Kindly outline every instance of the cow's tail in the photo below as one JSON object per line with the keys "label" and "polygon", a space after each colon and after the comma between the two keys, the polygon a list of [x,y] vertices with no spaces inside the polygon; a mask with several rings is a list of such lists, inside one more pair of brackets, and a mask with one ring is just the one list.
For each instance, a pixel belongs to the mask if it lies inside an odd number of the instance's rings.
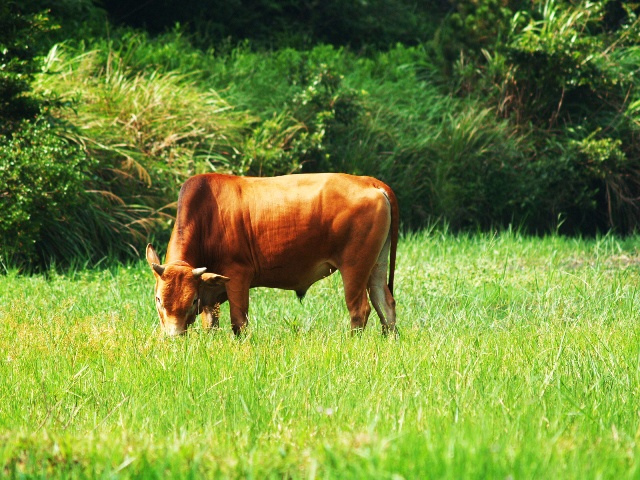
{"label": "cow's tail", "polygon": [[390,247],[389,274],[388,287],[391,294],[393,295],[393,288],[396,260],[396,256],[399,233],[399,208],[396,196],[392,189],[382,182],[380,186],[383,189],[391,207],[391,222],[389,235],[391,239]]}

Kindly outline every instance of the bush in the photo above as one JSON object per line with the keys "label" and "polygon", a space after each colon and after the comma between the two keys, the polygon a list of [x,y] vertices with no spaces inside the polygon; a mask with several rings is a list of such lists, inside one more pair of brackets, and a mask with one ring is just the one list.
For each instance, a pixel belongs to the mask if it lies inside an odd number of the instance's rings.
{"label": "bush", "polygon": [[191,72],[201,85],[210,85],[254,116],[228,163],[233,172],[255,175],[285,174],[297,171],[334,171],[377,176],[396,189],[402,203],[403,221],[407,227],[418,227],[439,218],[446,219],[452,226],[491,225],[514,220],[513,206],[524,204],[529,171],[521,174],[529,146],[518,137],[516,130],[478,102],[443,95],[434,84],[425,78],[425,73],[433,71],[427,51],[423,48],[398,46],[370,57],[361,57],[348,50],[325,45],[302,52],[290,49],[258,53],[241,46],[224,55],[199,54],[198,61],[188,52],[179,56],[185,63],[176,63],[177,56],[151,53],[173,51],[176,43],[189,51],[184,37],[177,32],[167,35],[160,49],[151,48],[143,36],[128,36],[117,49],[133,71],[147,69],[151,62],[159,70],[176,68],[178,72],[189,70],[194,62],[202,66],[202,72]]}
{"label": "bush", "polygon": [[[639,126],[634,101],[638,98],[637,73],[640,24],[637,20],[637,8],[618,1],[574,2],[551,0],[543,2],[488,2],[481,6],[466,0],[458,4],[458,10],[467,10],[471,13],[466,17],[454,15],[446,22],[434,47],[446,61],[441,69],[454,94],[478,99],[512,124],[513,130],[529,144],[528,161],[520,167],[530,176],[528,193],[520,206],[529,230],[546,231],[560,218],[564,223],[563,231],[591,233],[612,228],[622,232],[634,231],[640,221],[640,180],[640,158],[637,139]],[[459,50],[452,55],[449,45],[456,45]]]}
{"label": "bush", "polygon": [[[623,232],[635,230],[640,220],[640,182],[637,174],[640,170],[640,153],[636,140],[640,127],[629,110],[630,101],[638,95],[636,74],[638,62],[638,41],[640,30],[635,13],[628,7],[626,16],[619,17],[614,28],[610,28],[611,2],[597,2],[570,4],[549,0],[538,10],[520,13],[513,17],[513,28],[505,49],[508,68],[502,76],[504,114],[531,125],[540,145],[545,137],[553,136],[557,148],[554,156],[539,156],[540,170],[552,170],[557,157],[569,153],[576,173],[574,185],[563,180],[564,187],[547,193],[566,200],[562,209],[579,217],[571,221],[582,231],[613,228]],[[583,195],[574,195],[581,188]],[[590,201],[584,201],[584,195],[588,195]]]}
{"label": "bush", "polygon": [[[67,246],[75,240],[68,229],[75,221],[73,217],[77,209],[86,207],[89,199],[84,187],[91,172],[92,162],[82,149],[60,138],[52,128],[45,124],[22,123],[22,128],[10,139],[6,137],[0,139],[0,196],[3,205],[0,221],[0,242],[3,246],[2,254],[9,263],[19,265],[42,262],[46,252],[76,250]],[[43,232],[58,229],[68,232],[70,236],[60,235],[60,240],[66,243],[66,247],[50,240]]]}
{"label": "bush", "polygon": [[[183,181],[191,175],[214,170],[228,172],[242,173],[241,152],[238,147],[255,119],[246,113],[237,112],[214,91],[200,91],[188,77],[177,73],[148,72],[133,69],[115,51],[83,50],[76,51],[66,46],[55,46],[44,61],[46,74],[38,79],[35,89],[44,94],[58,94],[57,105],[67,105],[73,108],[52,108],[49,113],[56,122],[65,126],[65,136],[83,149],[92,160],[90,177],[84,188],[91,193],[86,211],[79,213],[86,228],[76,228],[76,241],[93,261],[106,254],[124,258],[138,254],[150,234],[165,235],[170,228],[179,188]],[[50,235],[62,235],[62,231],[52,231]],[[95,238],[94,232],[100,232],[100,238]]]}

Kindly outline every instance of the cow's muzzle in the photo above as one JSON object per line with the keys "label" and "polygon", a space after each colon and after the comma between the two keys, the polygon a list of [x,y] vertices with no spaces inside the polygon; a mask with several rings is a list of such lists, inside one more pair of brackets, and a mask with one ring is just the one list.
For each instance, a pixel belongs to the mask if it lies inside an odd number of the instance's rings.
{"label": "cow's muzzle", "polygon": [[187,330],[186,327],[182,327],[175,325],[170,324],[168,325],[162,325],[162,329],[167,336],[175,337],[176,336],[185,334]]}

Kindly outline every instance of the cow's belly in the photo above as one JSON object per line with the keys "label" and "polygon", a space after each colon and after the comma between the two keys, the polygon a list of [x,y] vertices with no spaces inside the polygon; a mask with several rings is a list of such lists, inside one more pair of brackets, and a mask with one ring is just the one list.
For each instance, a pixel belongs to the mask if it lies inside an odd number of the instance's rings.
{"label": "cow's belly", "polygon": [[314,283],[330,275],[336,271],[336,267],[326,260],[321,263],[317,263],[309,265],[305,265],[300,262],[292,262],[286,266],[278,267],[277,266],[261,270],[260,274],[255,277],[251,287],[266,287],[293,290],[300,292],[304,292]]}

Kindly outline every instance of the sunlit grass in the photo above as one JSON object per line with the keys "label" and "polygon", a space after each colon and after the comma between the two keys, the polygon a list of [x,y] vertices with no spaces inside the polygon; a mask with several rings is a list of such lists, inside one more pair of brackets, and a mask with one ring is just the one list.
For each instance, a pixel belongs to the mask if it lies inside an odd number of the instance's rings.
{"label": "sunlit grass", "polygon": [[436,233],[411,236],[401,241],[396,286],[400,339],[383,339],[375,313],[362,337],[352,338],[338,274],[313,286],[301,305],[292,292],[252,290],[249,334],[240,341],[232,336],[225,307],[220,331],[211,334],[196,328],[182,338],[167,340],[159,334],[152,302],[152,278],[146,265],[34,277],[0,276],[0,461],[5,475],[161,477],[168,476],[423,478],[592,478],[636,478],[639,473],[640,328],[637,321],[640,259],[636,239],[571,240],[555,237],[532,239],[509,233],[494,236],[456,236]]}
{"label": "sunlit grass", "polygon": [[144,182],[150,183],[160,175],[152,170],[160,165],[186,175],[196,173],[214,165],[231,170],[228,165],[218,165],[240,140],[251,119],[247,114],[236,112],[216,91],[200,89],[189,75],[174,72],[146,71],[142,72],[132,69],[118,52],[111,50],[75,50],[59,45],[52,48],[45,62],[45,74],[40,78],[35,88],[44,93],[54,92],[67,102],[75,101],[73,112],[63,110],[55,113],[63,116],[77,126],[75,140],[83,142],[94,155],[102,159],[112,157],[114,166],[134,175]]}

